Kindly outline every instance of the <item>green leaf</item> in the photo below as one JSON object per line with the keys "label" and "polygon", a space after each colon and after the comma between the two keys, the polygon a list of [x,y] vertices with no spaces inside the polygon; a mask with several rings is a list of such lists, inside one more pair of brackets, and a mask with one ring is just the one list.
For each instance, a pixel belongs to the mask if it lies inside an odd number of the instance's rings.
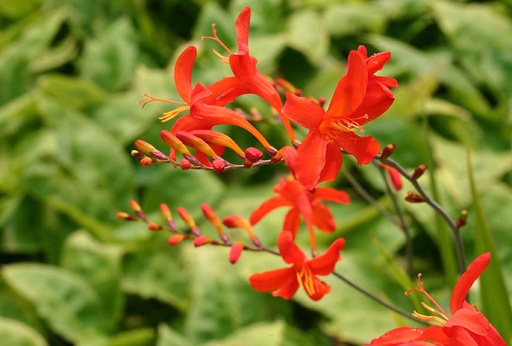
{"label": "green leaf", "polygon": [[328,32],[321,17],[314,11],[310,10],[301,10],[293,13],[288,19],[288,44],[293,48],[302,53],[313,64],[317,65],[326,58],[329,48],[329,41]]}
{"label": "green leaf", "polygon": [[483,312],[496,329],[506,341],[512,333],[512,311],[503,274],[502,267],[494,237],[487,220],[487,216],[482,204],[477,188],[475,177],[472,169],[469,151],[467,153],[467,168],[473,202],[473,211],[475,226],[474,238],[475,244],[475,257],[485,252],[491,252],[491,262],[480,277],[482,308]]}
{"label": "green leaf", "polygon": [[35,330],[29,326],[23,323],[18,321],[0,317],[0,339],[4,345],[29,346],[44,346],[48,345],[44,338]]}
{"label": "green leaf", "polygon": [[87,233],[83,231],[79,231],[72,234],[67,240],[62,253],[61,265],[88,282],[91,287],[95,290],[101,302],[106,323],[105,328],[112,331],[114,330],[118,323],[122,313],[124,300],[121,290],[121,262],[122,250],[118,246],[100,243],[94,239]]}
{"label": "green leaf", "polygon": [[157,346],[187,346],[191,345],[191,341],[181,335],[168,326],[169,325],[161,324],[158,327],[158,333]]}
{"label": "green leaf", "polygon": [[52,74],[46,74],[38,79],[38,87],[45,97],[50,97],[55,100],[60,104],[64,106],[69,106],[78,110],[82,110],[96,106],[106,101],[108,96],[95,84],[90,81],[64,75]]}
{"label": "green leaf", "polygon": [[326,9],[324,16],[331,35],[336,36],[341,36],[345,35],[358,34],[363,31],[376,31],[385,24],[385,18],[382,14],[382,9],[372,4],[355,3],[353,4],[329,4]]}
{"label": "green leaf", "polygon": [[61,335],[67,340],[75,342],[98,336],[105,330],[105,321],[102,314],[103,309],[101,305],[101,301],[98,296],[85,280],[70,272],[50,265],[25,263],[8,265],[3,268],[2,274],[7,283],[18,293],[33,304],[41,318],[45,319],[53,331]]}
{"label": "green leaf", "polygon": [[32,72],[29,65],[40,57],[43,53],[51,44],[61,25],[64,18],[62,11],[54,11],[51,15],[41,18],[33,22],[30,27],[23,31],[21,37],[0,52],[0,80],[2,80],[0,87],[0,104],[3,104],[12,99],[26,92],[32,80]]}
{"label": "green leaf", "polygon": [[[154,249],[126,255],[123,264],[124,269],[122,282],[123,290],[128,293],[135,294],[147,299],[152,298],[165,302],[184,312],[189,304],[189,276],[186,270],[183,269],[185,265],[180,255],[181,252],[179,247],[175,247],[165,246],[164,248]],[[167,245],[164,238],[159,237],[162,245]]]}
{"label": "green leaf", "polygon": [[138,51],[135,39],[136,33],[127,18],[120,18],[102,30],[97,39],[89,40],[79,63],[80,69],[80,75],[84,78],[93,81],[104,89],[111,92],[120,90],[129,82],[135,69],[137,59]]}
{"label": "green leaf", "polygon": [[[277,321],[272,323],[257,323],[240,329],[225,339],[203,344],[206,346],[227,346],[234,345],[255,346],[263,345],[270,346],[280,346],[284,344],[286,326],[283,321]],[[306,345],[304,342],[302,345]]]}

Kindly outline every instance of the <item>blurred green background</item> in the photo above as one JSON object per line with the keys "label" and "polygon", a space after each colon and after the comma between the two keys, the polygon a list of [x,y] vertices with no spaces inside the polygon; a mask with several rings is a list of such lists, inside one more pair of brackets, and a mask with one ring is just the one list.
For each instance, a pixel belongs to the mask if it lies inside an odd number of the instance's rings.
{"label": "blurred green background", "polygon": [[[169,108],[164,104],[150,104],[143,110],[135,103],[145,94],[178,100],[172,81],[172,63],[187,44],[200,47],[193,80],[208,84],[230,73],[210,51],[217,44],[199,39],[211,33],[211,23],[217,23],[219,35],[229,46],[235,43],[234,19],[244,6],[252,6],[250,48],[264,74],[288,79],[308,95],[329,97],[344,70],[347,53],[365,43],[370,53],[388,50],[393,54],[383,73],[399,79],[395,105],[384,115],[364,129],[383,144],[397,144],[393,158],[409,169],[426,162],[430,171],[420,181],[455,219],[462,208],[469,211],[468,225],[462,231],[468,262],[483,251],[493,250],[493,263],[501,264],[506,286],[512,287],[512,162],[511,145],[512,99],[512,1],[382,0],[371,1],[299,0],[189,0],[0,0],[0,283],[0,339],[4,345],[291,345],[335,345],[362,344],[405,321],[333,278],[326,278],[334,290],[319,303],[312,303],[301,291],[292,303],[250,290],[247,278],[251,273],[284,266],[279,258],[259,253],[244,253],[235,267],[228,263],[226,248],[194,248],[189,242],[173,248],[166,244],[167,233],[149,232],[145,224],[118,221],[116,211],[128,211],[130,198],[139,200],[146,213],[159,222],[158,203],[166,202],[173,210],[182,205],[203,225],[199,205],[207,202],[223,217],[233,213],[245,216],[272,194],[271,188],[286,171],[281,165],[218,175],[205,172],[184,172],[165,165],[142,168],[129,154],[136,139],[144,139],[166,152],[158,132],[169,127],[156,118]],[[347,244],[338,270],[365,288],[408,311],[414,310],[397,278],[400,274],[386,265],[386,256],[370,241],[373,237],[388,256],[403,264],[404,240],[402,234],[360,197],[342,175],[330,185],[348,190],[354,200],[350,206],[332,206],[338,227],[334,235],[318,235],[323,247],[336,237],[345,236]],[[426,288],[446,307],[456,275],[449,231],[424,204],[403,206],[414,237],[414,272],[422,272]],[[344,164],[382,205],[391,210],[392,205],[376,167],[356,167],[348,156]],[[284,214],[276,211],[255,228],[260,238],[269,246],[274,245]],[[266,123],[258,127],[276,147],[287,144],[282,128]],[[502,290],[495,305],[475,296],[489,317],[512,293]],[[236,106],[248,110],[255,105],[265,116],[269,108],[253,97],[242,97]],[[470,192],[465,149],[470,148],[477,195]],[[245,147],[255,144],[239,131],[226,130]],[[496,312],[494,322],[509,312]],[[413,188],[406,184],[399,198]]]}

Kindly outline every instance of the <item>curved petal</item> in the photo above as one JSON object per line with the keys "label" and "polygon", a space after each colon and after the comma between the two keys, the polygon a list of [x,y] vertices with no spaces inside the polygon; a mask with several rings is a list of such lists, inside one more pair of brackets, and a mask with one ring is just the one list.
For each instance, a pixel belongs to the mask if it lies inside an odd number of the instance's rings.
{"label": "curved petal", "polygon": [[190,113],[195,118],[198,123],[202,124],[202,126],[195,129],[210,129],[214,126],[224,124],[236,126],[241,128],[252,134],[265,148],[271,147],[271,146],[261,133],[245,118],[233,110],[223,107],[206,105],[202,102],[196,102],[191,106]]}
{"label": "curved petal", "polygon": [[368,72],[371,75],[382,69],[384,65],[388,62],[391,56],[391,52],[380,52],[373,55],[366,59],[366,61]]}
{"label": "curved petal", "polygon": [[332,214],[329,208],[323,204],[319,203],[315,203],[313,206],[313,224],[320,230],[326,232],[333,232],[335,229],[335,222],[333,218]]}
{"label": "curved petal", "polygon": [[462,327],[475,334],[480,335],[485,335],[490,325],[490,323],[482,313],[476,311],[471,308],[464,308],[457,311],[453,315],[447,322],[445,325],[445,328]]}
{"label": "curved petal", "polygon": [[348,68],[346,73],[340,80],[335,90],[331,101],[327,111],[327,115],[335,117],[345,117],[351,114],[360,106],[364,99],[366,93],[368,81],[368,74],[364,57],[360,52],[353,50],[349,53],[348,62]]}
{"label": "curved petal", "polygon": [[286,214],[285,219],[283,225],[283,231],[287,231],[292,233],[293,237],[294,238],[295,238],[300,225],[300,214],[294,209],[292,209]]}
{"label": "curved petal", "polygon": [[339,238],[334,241],[324,253],[308,261],[307,263],[313,273],[317,275],[327,275],[331,274],[334,270],[336,263],[341,259],[340,252],[343,248],[345,243],[345,239]]}
{"label": "curved petal", "polygon": [[329,142],[323,138],[318,130],[311,130],[297,150],[297,158],[295,164],[295,177],[300,184],[308,190],[313,190],[320,180],[321,174],[326,164],[326,153]]}
{"label": "curved petal", "polygon": [[380,145],[373,137],[369,136],[365,137],[361,137],[352,132],[339,132],[337,137],[335,139],[336,143],[344,150],[348,153],[352,155],[356,158],[359,165],[368,164],[380,151]]}
{"label": "curved petal", "polygon": [[490,254],[491,253],[487,252],[477,257],[469,266],[467,270],[462,274],[460,278],[457,282],[454,288],[450,301],[450,310],[453,315],[456,311],[462,308],[469,290],[473,284],[486,268],[490,261]]}
{"label": "curved petal", "polygon": [[367,92],[363,101],[359,107],[355,109],[353,113],[346,117],[346,119],[359,125],[363,125],[375,119],[387,111],[394,101],[394,95],[389,88],[375,80],[371,79],[368,83],[368,87]]}
{"label": "curved petal", "polygon": [[284,299],[288,300],[292,299],[299,287],[299,282],[295,279],[290,281],[284,285],[278,290],[273,292],[272,295],[275,297],[280,297]]}
{"label": "curved petal", "polygon": [[271,292],[277,290],[293,281],[296,281],[296,276],[294,268],[282,268],[279,269],[267,271],[260,273],[254,274],[249,277],[249,281],[253,289],[263,292]]}
{"label": "curved petal", "polygon": [[325,113],[321,106],[316,102],[308,98],[298,96],[289,92],[286,95],[286,100],[282,110],[286,117],[304,127],[310,129],[318,129],[325,115]]}
{"label": "curved petal", "polygon": [[192,84],[191,79],[193,66],[197,52],[197,49],[193,46],[189,46],[181,53],[176,62],[174,70],[174,79],[177,91],[183,100],[189,104],[191,103]]}
{"label": "curved petal", "polygon": [[331,287],[323,281],[315,277],[312,278],[313,282],[313,285],[314,289],[310,291],[311,290],[305,289],[305,290],[308,295],[312,300],[316,301],[320,300],[323,296],[331,291]]}
{"label": "curved petal", "polygon": [[416,340],[417,338],[421,337],[422,333],[423,333],[423,329],[418,328],[404,327],[400,327],[387,332],[381,336],[371,341],[371,345],[377,345],[386,346],[399,345],[402,343]]}
{"label": "curved petal", "polygon": [[256,209],[251,213],[249,220],[252,226],[257,223],[267,214],[273,210],[281,207],[288,206],[292,207],[293,205],[286,199],[281,196],[275,196],[265,201]]}
{"label": "curved petal", "polygon": [[242,50],[241,45],[248,46],[248,40],[250,21],[251,11],[250,7],[245,7],[240,13],[237,18],[236,23],[236,31],[238,47],[239,51]]}
{"label": "curved petal", "polygon": [[318,183],[327,181],[331,181],[335,179],[340,170],[342,166],[342,154],[339,145],[336,143],[331,141],[327,143],[326,152],[326,157],[325,164],[319,176]]}
{"label": "curved petal", "polygon": [[344,191],[339,190],[332,188],[319,187],[315,191],[313,198],[316,200],[322,200],[336,202],[344,204],[349,204],[350,202],[350,198],[348,194]]}
{"label": "curved petal", "polygon": [[282,231],[278,237],[278,246],[281,256],[286,263],[290,264],[301,263],[305,261],[306,257],[304,253],[294,242],[292,233],[287,231]]}

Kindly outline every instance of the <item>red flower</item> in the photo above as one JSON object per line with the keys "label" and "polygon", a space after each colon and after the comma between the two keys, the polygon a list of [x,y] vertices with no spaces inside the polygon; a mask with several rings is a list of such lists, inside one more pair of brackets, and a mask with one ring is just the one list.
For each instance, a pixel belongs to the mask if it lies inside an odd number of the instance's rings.
{"label": "red flower", "polygon": [[268,213],[276,208],[285,207],[291,207],[286,215],[283,226],[283,231],[289,231],[295,239],[299,226],[301,215],[304,220],[310,234],[312,247],[315,251],[316,247],[313,229],[315,225],[320,230],[326,232],[333,232],[335,228],[335,222],[329,209],[324,204],[320,202],[322,200],[348,204],[350,200],[349,196],[344,192],[331,188],[317,188],[313,194],[309,192],[293,178],[288,179],[281,179],[280,183],[272,189],[279,195],[266,200],[257,209],[253,211],[250,217],[250,221],[252,225],[257,223]]}
{"label": "red flower", "polygon": [[288,300],[292,298],[300,286],[303,287],[310,298],[316,301],[320,300],[324,295],[330,291],[330,286],[316,277],[318,275],[323,276],[328,275],[333,272],[336,262],[340,260],[340,256],[339,252],[343,249],[345,241],[341,238],[334,241],[328,249],[321,255],[308,260],[302,250],[293,242],[293,235],[289,232],[282,232],[278,238],[278,245],[280,253],[284,261],[292,266],[288,268],[277,269],[251,275],[249,279],[252,287],[256,290],[264,292],[272,292],[273,296],[278,296]]}
{"label": "red flower", "polygon": [[450,302],[450,308],[451,316],[436,303],[424,289],[420,280],[422,275],[418,275],[418,287],[410,291],[421,291],[434,304],[437,309],[427,308],[438,316],[427,316],[414,312],[413,315],[419,318],[439,324],[424,328],[417,328],[401,327],[388,332],[377,339],[372,340],[371,345],[387,346],[410,345],[433,345],[460,346],[505,346],[505,342],[484,315],[466,301],[466,297],[472,285],[485,269],[490,261],[490,253],[484,253],[475,259],[470,265],[467,270],[460,278],[454,288]]}
{"label": "red flower", "polygon": [[283,105],[279,94],[267,77],[260,73],[256,66],[257,60],[249,54],[249,47],[248,43],[251,11],[249,7],[245,7],[240,13],[236,21],[236,29],[238,52],[232,52],[217,36],[215,27],[213,24],[213,36],[203,37],[203,39],[211,39],[217,42],[230,54],[229,58],[220,57],[229,64],[234,76],[225,78],[209,86],[214,93],[220,95],[219,102],[230,103],[239,96],[245,94],[253,94],[257,95],[269,103],[279,114],[289,136],[292,141],[295,139],[291,125],[288,120],[281,111]]}
{"label": "red flower", "polygon": [[340,147],[345,151],[355,156],[359,164],[367,164],[381,150],[378,142],[372,137],[360,137],[356,135],[355,131],[362,128],[364,124],[375,119],[387,110],[395,99],[389,87],[394,87],[398,84],[393,78],[376,76],[373,74],[383,67],[390,57],[390,52],[379,53],[367,58],[365,46],[360,46],[357,51],[353,50],[349,55],[347,72],[340,80],[335,90],[327,112],[316,102],[308,98],[300,97],[288,92],[283,112],[288,118],[309,129],[307,136],[299,147],[296,165],[295,176],[300,183],[308,189],[312,189],[320,182],[334,179],[341,167],[342,159]]}

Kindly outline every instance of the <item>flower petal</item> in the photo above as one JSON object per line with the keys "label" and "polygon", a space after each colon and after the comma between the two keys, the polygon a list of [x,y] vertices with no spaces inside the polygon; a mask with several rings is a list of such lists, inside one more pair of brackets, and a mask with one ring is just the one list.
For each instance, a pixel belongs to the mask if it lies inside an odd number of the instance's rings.
{"label": "flower petal", "polygon": [[332,273],[337,262],[341,259],[340,252],[343,248],[345,243],[345,239],[339,238],[334,241],[324,253],[308,261],[307,263],[313,273],[317,275],[328,275]]}
{"label": "flower petal", "polygon": [[366,94],[368,79],[368,74],[364,57],[360,52],[353,50],[349,53],[348,62],[348,68],[346,73],[340,80],[335,90],[328,108],[327,113],[329,116],[338,117],[346,117],[353,113],[362,103]]}
{"label": "flower petal", "polygon": [[257,223],[267,214],[274,209],[286,206],[293,206],[291,202],[281,196],[275,196],[265,201],[256,209],[252,212],[249,220],[252,226]]}
{"label": "flower petal", "polygon": [[458,281],[455,286],[450,300],[450,310],[453,315],[456,311],[462,308],[469,290],[473,284],[487,267],[490,261],[490,253],[486,252],[475,259],[468,267],[465,273],[463,273]]}
{"label": "flower petal", "polygon": [[320,188],[316,188],[313,199],[318,200],[322,200],[336,202],[344,204],[349,204],[350,202],[350,198],[348,194],[344,191],[339,190],[332,188],[318,187]]}
{"label": "flower petal", "polygon": [[287,231],[282,231],[278,237],[278,246],[281,256],[286,263],[290,264],[301,263],[305,261],[306,257],[303,251],[294,243],[294,239],[292,233]]}
{"label": "flower petal", "polygon": [[254,274],[249,277],[249,280],[252,287],[254,289],[261,292],[271,292],[277,290],[293,281],[296,281],[296,276],[294,268],[282,268],[280,269],[272,270]]}
{"label": "flower petal", "polygon": [[404,327],[400,327],[387,332],[378,338],[372,340],[370,345],[389,346],[400,345],[403,343],[416,340],[417,338],[421,337],[422,333],[423,333],[423,329],[418,328]]}
{"label": "flower petal", "polygon": [[313,206],[313,224],[320,230],[326,232],[333,232],[335,229],[335,222],[333,218],[332,214],[329,208],[323,204],[319,203],[315,203]]}
{"label": "flower petal", "polygon": [[321,174],[326,164],[326,153],[329,142],[323,138],[318,130],[310,130],[304,141],[302,143],[297,150],[297,156],[295,164],[295,177],[300,184],[308,190],[314,189],[320,180]]}
{"label": "flower petal", "polygon": [[293,237],[294,238],[295,238],[300,225],[300,214],[296,209],[292,209],[286,214],[285,219],[283,225],[283,231],[287,231],[292,233]]}
{"label": "flower petal", "polygon": [[450,328],[459,326],[472,332],[478,335],[485,335],[490,325],[490,323],[483,314],[474,310],[470,307],[467,308],[459,309],[453,315],[447,322],[444,327],[450,329]]}
{"label": "flower petal", "polygon": [[238,47],[239,51],[242,50],[241,46],[243,45],[248,46],[248,40],[250,21],[251,11],[250,7],[245,7],[240,13],[237,18],[236,23],[236,31]]}
{"label": "flower petal", "polygon": [[341,148],[356,158],[359,165],[368,164],[379,153],[380,149],[380,145],[373,137],[369,136],[365,137],[361,137],[352,132],[340,132],[335,140]]}
{"label": "flower petal", "polygon": [[328,181],[334,180],[337,176],[342,166],[342,154],[339,145],[333,141],[329,141],[326,148],[325,160],[325,164],[319,176],[318,183]]}
{"label": "flower petal", "polygon": [[321,106],[315,101],[305,97],[301,97],[289,92],[286,95],[286,101],[282,110],[286,117],[304,127],[310,129],[318,129],[325,114],[325,113]]}
{"label": "flower petal", "polygon": [[195,59],[197,53],[197,49],[193,46],[189,46],[181,53],[176,62],[174,70],[174,79],[177,91],[183,100],[189,104],[190,104],[191,100],[192,86],[191,75],[192,77],[192,71]]}

